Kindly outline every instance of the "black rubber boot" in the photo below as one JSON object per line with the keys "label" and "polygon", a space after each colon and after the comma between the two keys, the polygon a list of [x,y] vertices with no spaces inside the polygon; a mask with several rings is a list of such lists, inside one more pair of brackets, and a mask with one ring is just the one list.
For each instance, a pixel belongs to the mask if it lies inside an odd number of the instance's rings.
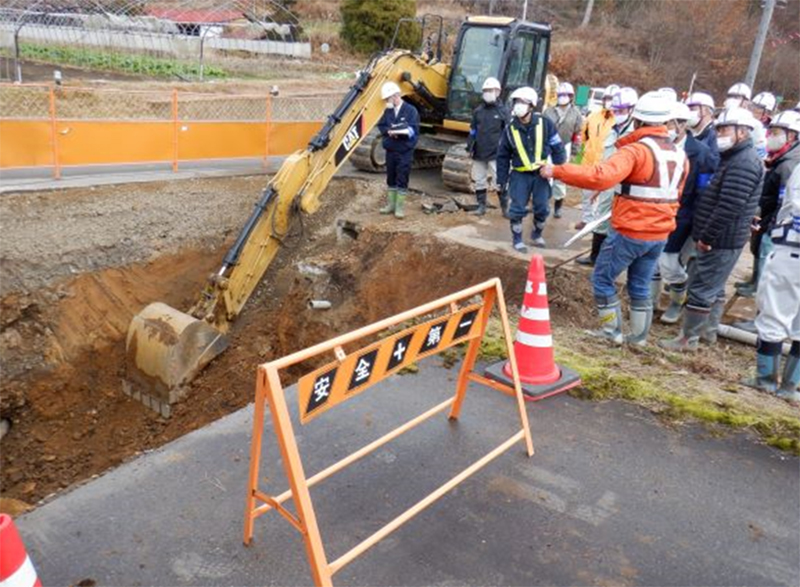
{"label": "black rubber boot", "polygon": [[593,237],[591,251],[590,255],[587,257],[582,257],[575,261],[579,264],[587,266],[594,266],[606,236],[605,234],[593,233]]}
{"label": "black rubber boot", "polygon": [[472,215],[481,216],[485,215],[486,211],[487,199],[487,190],[476,190],[477,209],[471,212]]}
{"label": "black rubber boot", "polygon": [[553,213],[554,218],[561,218],[562,216],[561,211],[563,204],[563,200],[559,199],[555,200],[554,201],[554,215]]}

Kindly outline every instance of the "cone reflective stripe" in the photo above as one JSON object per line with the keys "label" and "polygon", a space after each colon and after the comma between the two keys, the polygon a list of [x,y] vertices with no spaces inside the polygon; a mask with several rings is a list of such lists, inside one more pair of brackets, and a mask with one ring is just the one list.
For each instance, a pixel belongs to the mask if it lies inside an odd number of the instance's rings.
{"label": "cone reflective stripe", "polygon": [[[554,360],[553,341],[551,331],[544,261],[540,255],[534,255],[531,260],[528,273],[518,329],[514,345],[514,350],[522,383],[537,385],[551,383],[559,379],[560,371]],[[508,361],[503,368],[504,374],[510,378],[512,374]]]}
{"label": "cone reflective stripe", "polygon": [[[521,384],[527,399],[536,400],[561,392],[580,384],[580,378],[575,372],[557,365],[554,359],[553,337],[551,329],[544,259],[539,255],[533,255],[528,272],[518,328],[514,344],[514,350]],[[513,376],[509,361],[489,366],[486,370],[486,376],[513,388]]]}
{"label": "cone reflective stripe", "polygon": [[30,558],[27,553],[12,518],[5,514],[0,514],[0,587],[42,587]]}

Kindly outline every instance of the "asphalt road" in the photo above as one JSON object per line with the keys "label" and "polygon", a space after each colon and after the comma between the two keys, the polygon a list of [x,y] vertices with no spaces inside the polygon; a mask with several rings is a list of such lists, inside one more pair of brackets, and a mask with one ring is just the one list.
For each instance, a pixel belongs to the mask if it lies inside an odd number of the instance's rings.
{"label": "asphalt road", "polygon": [[[528,406],[537,454],[528,459],[520,443],[334,576],[334,585],[726,585],[800,585],[800,472],[798,459],[764,446],[743,435],[714,436],[700,427],[665,426],[643,409],[621,402],[592,403],[561,396]],[[271,513],[256,520],[254,545],[245,549],[241,539],[252,408],[247,408],[135,460],[19,518],[18,524],[44,585],[68,585],[89,578],[101,585],[299,585],[311,583],[300,536],[281,518]],[[312,489],[328,559],[333,560],[513,434],[518,425],[512,399],[474,384],[468,392],[461,420],[453,424],[438,416]],[[296,430],[308,476],[452,394],[456,372],[439,367],[439,359],[429,359],[418,374],[392,378]],[[270,424],[265,431],[261,489],[276,494],[287,488]],[[290,407],[296,412],[293,390],[288,392]]]}

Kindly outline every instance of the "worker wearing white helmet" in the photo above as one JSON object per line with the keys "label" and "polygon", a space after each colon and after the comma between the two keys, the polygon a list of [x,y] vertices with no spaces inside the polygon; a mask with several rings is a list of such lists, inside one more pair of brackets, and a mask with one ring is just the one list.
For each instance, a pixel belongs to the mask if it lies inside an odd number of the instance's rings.
{"label": "worker wearing white helmet", "polygon": [[[582,163],[588,165],[594,165],[601,162],[608,153],[612,152],[609,147],[615,141],[617,137],[610,137],[615,125],[615,118],[611,108],[613,96],[621,90],[617,84],[611,84],[605,88],[602,100],[602,108],[590,113],[585,120],[581,133],[583,150],[582,157]],[[581,219],[574,227],[578,230],[583,229],[594,217],[595,209],[593,199],[597,191],[592,190],[582,190]],[[592,254],[577,261],[582,264],[593,265],[599,251],[600,237],[593,244]]]}
{"label": "worker wearing white helmet", "polygon": [[765,143],[768,154],[766,161],[766,172],[763,189],[759,203],[759,213],[754,223],[756,227],[751,237],[750,249],[754,257],[752,274],[749,281],[736,284],[737,293],[744,297],[752,297],[758,289],[765,264],[773,249],[770,232],[775,222],[775,217],[791,174],[800,161],[800,147],[798,143],[798,113],[787,111],[779,114],[771,120]]}
{"label": "worker wearing white helmet", "polygon": [[705,92],[693,92],[689,97],[686,103],[691,112],[689,122],[689,128],[691,133],[694,137],[708,146],[717,165],[719,161],[719,154],[716,142],[716,134],[714,123],[715,102],[712,96]]}
{"label": "worker wearing white helmet", "polygon": [[490,77],[484,81],[482,88],[482,103],[474,110],[470,127],[470,132],[467,143],[467,150],[473,160],[471,175],[476,193],[477,207],[473,214],[482,216],[486,213],[487,199],[487,192],[490,187],[499,194],[501,211],[505,217],[507,213],[507,198],[504,192],[497,189],[496,181],[497,175],[496,160],[498,143],[504,128],[510,120],[510,115],[505,106],[498,99],[501,92],[501,84],[496,78]]}
{"label": "worker wearing white helmet", "polygon": [[563,163],[566,159],[564,145],[552,121],[534,112],[538,99],[537,91],[529,87],[523,87],[514,91],[510,97],[513,107],[513,119],[503,132],[499,143],[497,161],[498,183],[502,188],[508,181],[509,207],[508,216],[510,221],[513,247],[517,252],[527,252],[522,233],[522,221],[528,213],[528,205],[532,200],[533,214],[532,245],[539,247],[546,246],[542,233],[549,213],[550,183],[538,173],[539,168],[550,158],[557,163]]}
{"label": "worker wearing white helmet", "polygon": [[[544,116],[550,119],[555,125],[561,139],[565,146],[567,160],[569,160],[572,153],[577,152],[581,144],[581,131],[583,127],[584,119],[580,109],[574,103],[575,93],[572,85],[566,82],[559,84],[557,90],[557,104],[548,108],[544,111]],[[566,187],[562,182],[553,182],[554,218],[561,218],[561,210],[566,193]]]}
{"label": "worker wearing white helmet", "polygon": [[666,286],[670,303],[661,316],[661,322],[672,324],[678,322],[685,302],[688,279],[687,265],[694,250],[691,234],[695,203],[700,192],[708,183],[718,164],[718,157],[714,157],[707,145],[696,138],[688,131],[689,122],[693,117],[689,106],[680,102],[675,102],[671,119],[667,125],[670,136],[679,148],[683,149],[689,161],[689,171],[681,194],[679,207],[676,217],[676,228],[669,236],[663,252],[659,260],[659,270],[654,280],[654,307],[658,309],[662,278]]}
{"label": "worker wearing white helmet", "polygon": [[724,103],[724,108],[729,109],[739,107],[747,107],[747,105],[752,96],[750,87],[744,83],[737,83],[729,88],[726,99]]}
{"label": "worker wearing white helmet", "polygon": [[[619,140],[634,130],[632,114],[638,101],[638,94],[633,88],[624,87],[614,94],[611,104],[611,110],[614,120],[614,124],[604,143],[603,160],[607,160],[616,150],[616,145]],[[582,265],[593,266],[597,259],[604,241],[609,232],[610,224],[607,219],[593,228],[593,240],[590,255],[579,258],[576,262]],[[607,215],[611,210],[614,193],[614,188],[601,191],[590,192],[589,199],[594,205],[593,215],[596,219]],[[665,95],[664,100],[670,101]]]}
{"label": "worker wearing white helmet", "polygon": [[542,172],[544,176],[560,179],[569,185],[600,191],[614,189],[615,193],[611,215],[611,230],[599,254],[592,276],[593,289],[601,325],[596,334],[616,344],[623,342],[621,305],[615,282],[622,272],[627,272],[627,289],[630,300],[630,335],[625,338],[629,344],[640,346],[646,343],[652,320],[653,308],[651,294],[652,277],[668,236],[675,229],[675,216],[679,203],[679,195],[689,170],[685,153],[670,139],[666,125],[672,119],[674,102],[660,92],[649,92],[636,102],[631,115],[634,130],[617,141],[618,150],[604,162],[591,167],[578,165],[547,166]]}
{"label": "worker wearing white helmet", "polygon": [[761,92],[754,97],[748,106],[755,119],[761,123],[757,126],[752,136],[756,150],[763,159],[767,158],[766,137],[766,129],[769,125],[770,119],[776,107],[777,101],[774,95],[769,92]]}
{"label": "worker wearing white helmet", "polygon": [[402,99],[400,87],[394,82],[389,81],[383,84],[380,95],[385,104],[385,110],[377,126],[383,138],[382,144],[386,152],[387,190],[387,205],[380,210],[381,214],[393,214],[397,218],[404,218],[404,204],[406,199],[411,166],[413,161],[414,152],[419,136],[419,116],[415,107]]}
{"label": "worker wearing white helmet", "polygon": [[678,100],[678,96],[677,92],[674,88],[670,87],[663,87],[656,90],[666,96],[671,100],[677,102]]}
{"label": "worker wearing white helmet", "polygon": [[681,331],[677,338],[660,342],[662,347],[674,351],[696,350],[701,339],[710,344],[716,342],[717,331],[725,305],[725,285],[750,236],[752,219],[758,206],[764,172],[763,164],[755,150],[751,136],[752,130],[759,124],[745,108],[732,108],[722,112],[717,120],[718,146],[721,153],[720,166],[704,190],[700,191],[694,211],[692,236],[696,244],[697,254],[689,284]]}
{"label": "worker wearing white helmet", "polygon": [[[772,392],[793,403],[800,403],[800,165],[795,161],[792,172],[781,188],[781,194],[770,230],[770,234],[774,244],[774,250],[767,259],[757,296],[758,313],[755,322],[758,335],[756,375],[745,383],[763,391]],[[791,111],[782,113],[774,120],[770,130],[773,148],[786,137],[783,146],[774,153],[782,153],[775,162],[782,168],[781,173],[776,166],[771,171],[779,175],[782,183],[789,165],[784,157],[792,152],[800,150],[798,139],[800,132],[800,114]],[[779,377],[782,345],[785,339],[791,340],[791,347],[779,383]],[[771,180],[769,171],[764,189]]]}

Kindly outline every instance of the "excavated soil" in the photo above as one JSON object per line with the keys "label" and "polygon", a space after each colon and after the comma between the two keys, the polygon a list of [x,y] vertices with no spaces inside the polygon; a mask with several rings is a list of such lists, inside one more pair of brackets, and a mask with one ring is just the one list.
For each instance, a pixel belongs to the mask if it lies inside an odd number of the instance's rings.
{"label": "excavated soil", "polygon": [[[501,277],[510,304],[520,303],[527,261],[519,256],[488,252],[442,240],[435,233],[468,220],[461,214],[426,216],[419,211],[418,193],[410,197],[408,218],[402,222],[376,214],[384,190],[379,182],[337,178],[327,189],[320,210],[296,228],[232,330],[230,347],[200,374],[166,420],[120,392],[124,371],[124,337],[132,316],[151,301],[162,301],[180,310],[191,307],[206,278],[216,269],[267,180],[264,176],[179,181],[12,195],[0,197],[0,275],[0,417],[12,421],[0,453],[0,509],[18,512],[53,493],[97,475],[135,455],[161,445],[246,405],[253,397],[256,365],[492,277]],[[591,356],[608,351],[582,332],[595,323],[587,274],[562,268],[548,272],[549,295],[556,339]],[[707,379],[709,389],[736,381],[752,360],[752,349],[722,344],[703,359],[688,358],[677,367]],[[626,370],[671,368],[662,357],[628,353],[619,360]],[[333,303],[329,311],[308,310],[309,299],[324,299]],[[655,337],[669,332],[658,327]],[[336,228],[348,220],[347,231]],[[287,373],[287,381],[300,372]]]}

